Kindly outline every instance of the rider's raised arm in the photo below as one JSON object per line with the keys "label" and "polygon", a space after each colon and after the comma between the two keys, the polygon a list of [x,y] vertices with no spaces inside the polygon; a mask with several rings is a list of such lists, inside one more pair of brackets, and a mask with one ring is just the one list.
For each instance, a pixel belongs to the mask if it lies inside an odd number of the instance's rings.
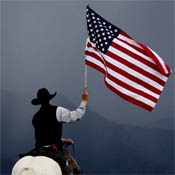
{"label": "rider's raised arm", "polygon": [[68,123],[79,120],[82,118],[85,113],[87,104],[87,100],[88,94],[87,96],[87,91],[86,89],[83,93],[82,98],[82,100],[79,106],[76,110],[71,111],[63,107],[57,107],[56,116],[58,121],[60,122],[64,122]]}
{"label": "rider's raised arm", "polygon": [[77,109],[73,111],[68,110],[68,109],[61,107],[57,107],[56,116],[57,116],[57,120],[60,122],[67,122],[67,123],[79,120],[82,118],[85,113],[86,109],[86,106],[87,102],[82,101]]}

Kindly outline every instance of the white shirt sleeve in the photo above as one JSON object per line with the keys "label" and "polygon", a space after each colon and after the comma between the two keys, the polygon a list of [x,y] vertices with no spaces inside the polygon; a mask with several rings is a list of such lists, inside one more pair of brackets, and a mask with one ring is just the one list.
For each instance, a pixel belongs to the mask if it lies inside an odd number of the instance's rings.
{"label": "white shirt sleeve", "polygon": [[77,109],[73,111],[71,111],[63,107],[58,106],[56,112],[56,116],[58,121],[60,122],[64,122],[68,123],[79,120],[82,118],[85,113],[86,109],[87,103],[86,101],[82,101]]}

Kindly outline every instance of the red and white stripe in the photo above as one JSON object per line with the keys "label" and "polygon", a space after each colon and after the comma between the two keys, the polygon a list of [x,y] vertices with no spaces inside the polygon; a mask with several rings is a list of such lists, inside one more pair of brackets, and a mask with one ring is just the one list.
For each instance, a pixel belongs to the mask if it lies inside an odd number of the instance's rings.
{"label": "red and white stripe", "polygon": [[120,96],[126,100],[139,106],[149,111],[152,111],[156,104],[164,87],[169,75],[170,75],[171,70],[158,55],[157,53],[156,53],[148,47],[142,44],[137,42],[130,37],[125,32],[121,31],[118,37],[114,38],[105,55],[97,49],[93,43],[92,44],[88,38],[87,43],[85,51],[86,59],[86,64],[102,72],[105,76],[104,80],[107,87]]}

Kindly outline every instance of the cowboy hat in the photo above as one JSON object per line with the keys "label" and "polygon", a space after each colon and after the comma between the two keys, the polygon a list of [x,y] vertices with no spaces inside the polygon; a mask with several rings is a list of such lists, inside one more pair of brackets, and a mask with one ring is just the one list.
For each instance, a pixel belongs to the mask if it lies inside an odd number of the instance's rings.
{"label": "cowboy hat", "polygon": [[56,162],[52,159],[48,157],[42,156],[35,156],[37,157],[29,156],[25,156],[25,157],[17,161],[13,167],[12,171],[12,175],[62,175],[61,169],[58,163]]}
{"label": "cowboy hat", "polygon": [[54,94],[50,94],[46,88],[41,88],[43,89],[39,89],[37,93],[37,98],[34,99],[30,102],[34,105],[37,105],[46,103],[56,96],[57,93],[55,92]]}

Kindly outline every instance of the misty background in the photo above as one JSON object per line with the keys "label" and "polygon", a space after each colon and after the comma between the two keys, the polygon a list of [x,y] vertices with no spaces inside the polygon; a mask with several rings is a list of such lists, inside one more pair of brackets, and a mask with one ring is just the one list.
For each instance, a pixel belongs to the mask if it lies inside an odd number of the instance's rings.
{"label": "misty background", "polygon": [[[174,62],[174,1],[1,1],[1,16],[0,20],[1,24],[0,30],[1,34],[1,95],[1,171],[2,174],[10,174],[13,164],[17,161],[19,153],[27,152],[34,147],[34,133],[31,122],[34,114],[40,108],[31,105],[31,100],[36,97],[37,90],[45,86],[52,93],[57,90],[58,94],[53,100],[53,105],[60,105],[74,110],[79,104],[84,86],[84,51],[87,34],[86,29],[86,19],[85,14],[87,2],[89,6],[106,19],[122,29],[138,41],[149,46],[159,54],[169,66],[173,69],[175,65]],[[121,173],[130,174],[174,174],[174,75],[172,73],[154,110],[150,112],[125,101],[108,89],[103,82],[104,77],[100,72],[88,67],[88,90],[89,96],[87,113],[80,122],[65,125],[63,131],[63,135],[66,139],[70,137],[75,141],[76,151],[76,158],[85,173],[104,174],[117,174]]]}

